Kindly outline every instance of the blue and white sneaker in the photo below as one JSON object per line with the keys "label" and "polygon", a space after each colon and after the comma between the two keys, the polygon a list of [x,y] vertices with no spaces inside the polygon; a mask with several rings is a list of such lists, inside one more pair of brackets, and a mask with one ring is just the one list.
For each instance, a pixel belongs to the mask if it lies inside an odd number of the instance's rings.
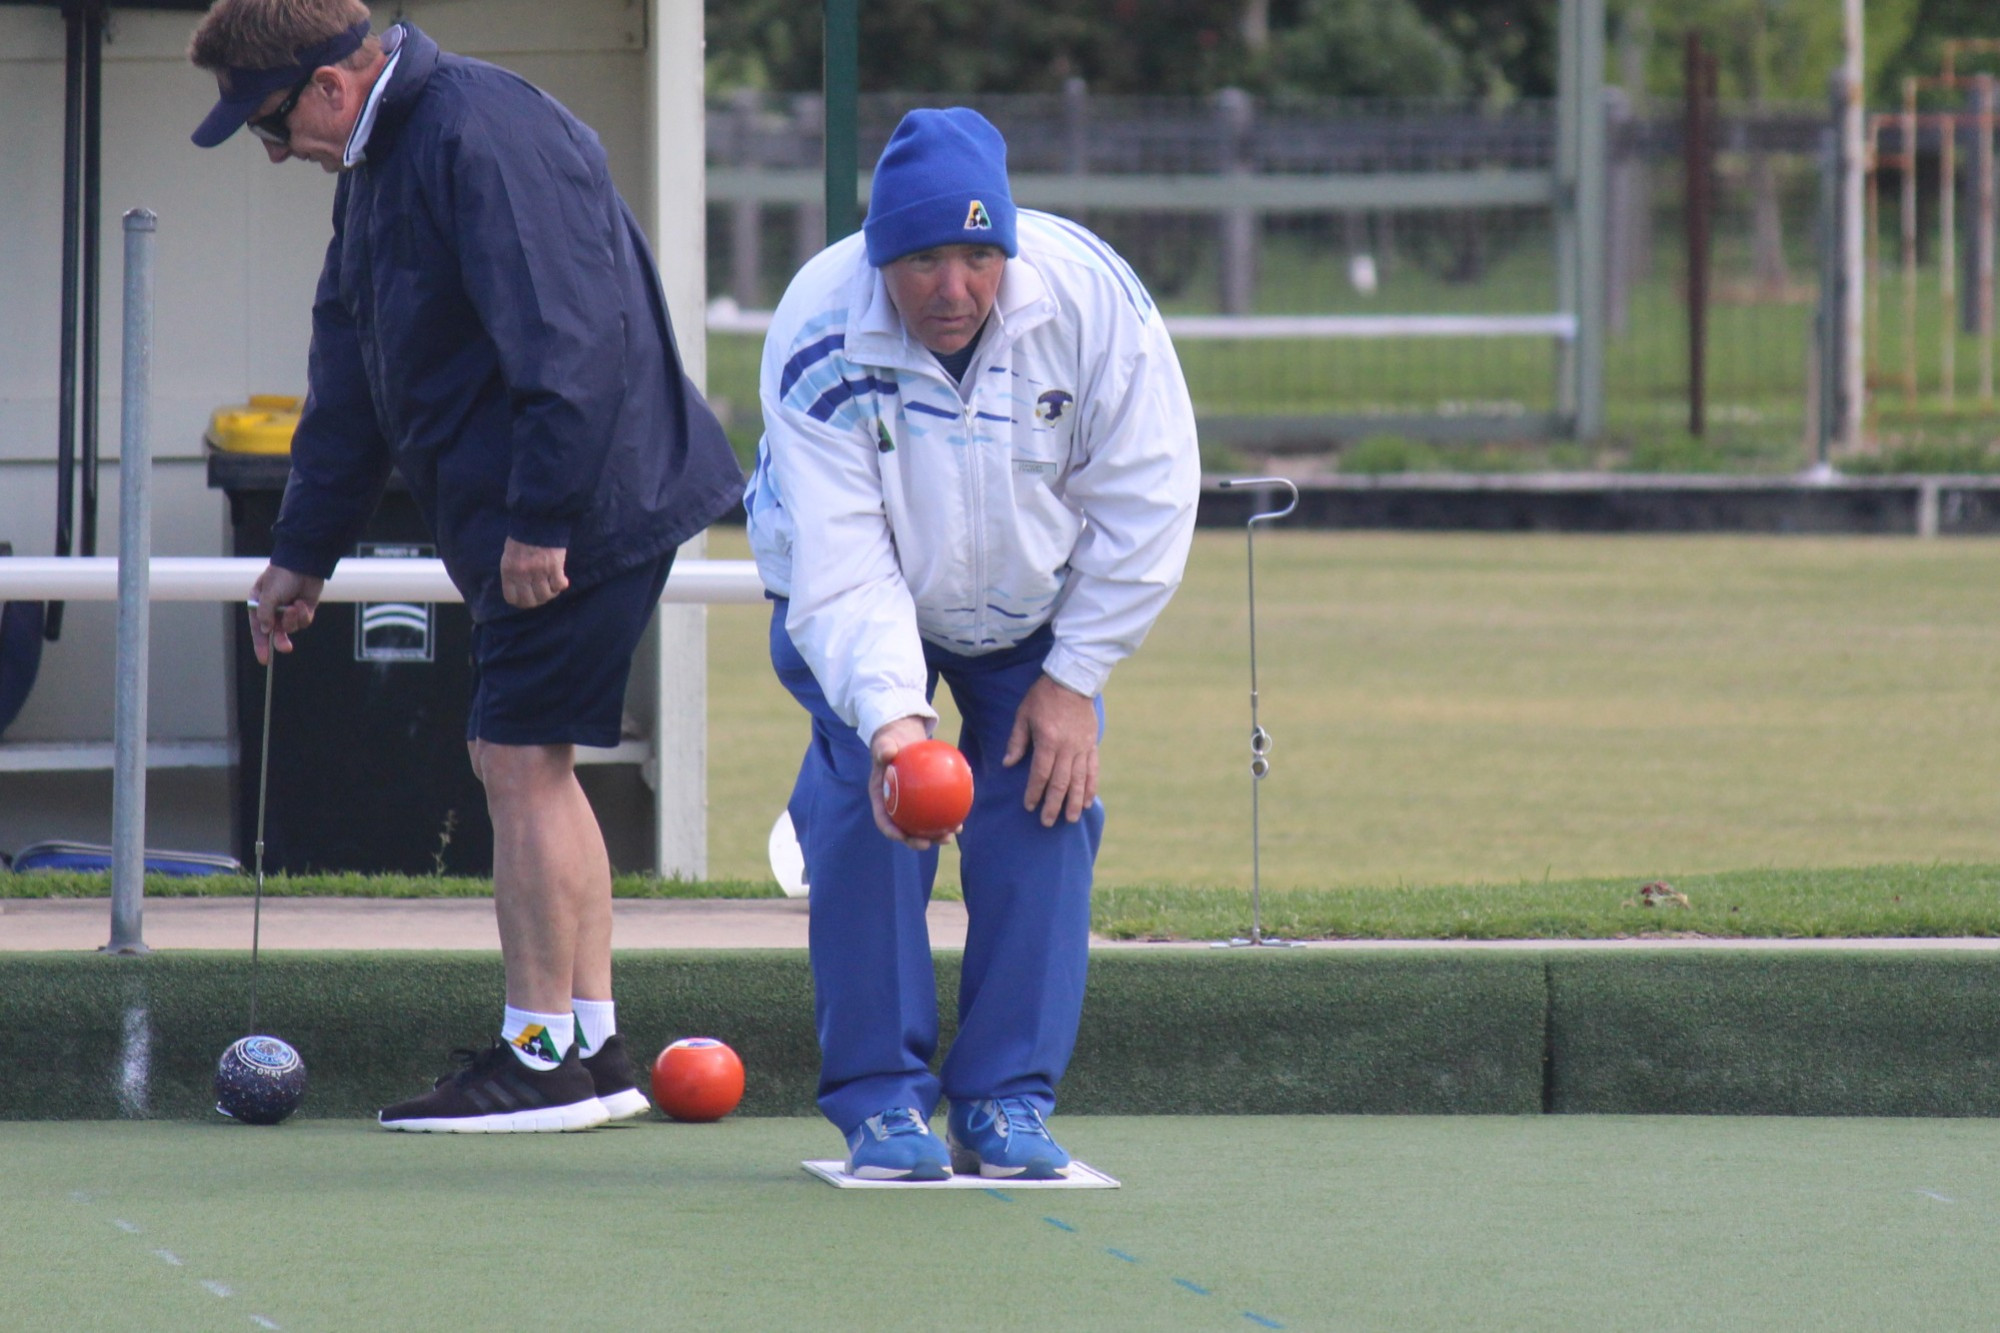
{"label": "blue and white sneaker", "polygon": [[946,1148],[930,1130],[925,1118],[911,1107],[893,1107],[869,1118],[848,1137],[849,1154],[846,1169],[848,1175],[857,1179],[878,1180],[943,1181],[951,1175],[950,1158]]}
{"label": "blue and white sneaker", "polygon": [[956,1174],[1037,1180],[1067,1177],[1071,1158],[1052,1138],[1037,1108],[1025,1098],[1011,1097],[951,1104],[946,1121],[952,1167]]}

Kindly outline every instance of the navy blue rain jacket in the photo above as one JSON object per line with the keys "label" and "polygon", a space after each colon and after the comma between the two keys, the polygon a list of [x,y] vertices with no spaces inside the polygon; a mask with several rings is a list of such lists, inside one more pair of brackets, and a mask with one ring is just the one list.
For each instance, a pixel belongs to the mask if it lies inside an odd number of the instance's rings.
{"label": "navy blue rain jacket", "polygon": [[441,51],[430,38],[408,26],[361,165],[339,177],[333,231],[314,306],[308,399],[293,443],[291,475],[274,532],[273,564],[324,578],[360,536],[393,467],[401,473],[437,539],[441,557],[477,621],[513,614],[500,589],[499,564],[506,539],[567,550],[566,575],[582,587],[671,551],[738,503],[743,477],[720,427],[682,370],[656,272],[642,232],[612,184],[598,137],[546,94],[504,69]]}

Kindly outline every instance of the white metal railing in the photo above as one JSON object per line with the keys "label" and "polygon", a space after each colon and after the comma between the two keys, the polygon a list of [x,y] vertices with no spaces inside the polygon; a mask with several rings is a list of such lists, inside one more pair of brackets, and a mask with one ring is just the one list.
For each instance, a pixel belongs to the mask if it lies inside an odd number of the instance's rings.
{"label": "white metal railing", "polygon": [[[0,559],[0,601],[117,601],[119,560],[113,556],[87,557],[12,557]],[[391,601],[454,602],[462,600],[437,558],[351,558],[341,561],[321,596],[329,602]],[[197,557],[155,557],[150,561],[149,596],[150,601],[195,602],[244,600],[267,561],[261,558]],[[661,599],[663,603],[752,604],[763,601],[764,591],[753,561],[676,560]]]}
{"label": "white metal railing", "polygon": [[[144,711],[134,712],[131,699],[145,699],[147,608],[152,601],[227,602],[244,600],[267,561],[261,558],[156,557],[122,573],[118,557],[0,557],[0,601],[103,601],[120,603],[117,731],[113,744],[0,746],[0,770],[102,768],[108,758],[114,771],[114,861],[110,953],[145,953],[141,929],[145,773],[152,768],[210,764],[228,749],[226,741],[193,747],[164,742],[156,761],[145,735]],[[322,592],[323,602],[394,601],[461,602],[438,558],[354,558],[343,560]],[[661,603],[759,603],[765,595],[753,561],[677,560],[661,596]],[[642,758],[630,741],[593,758],[602,760]],[[128,430],[126,458],[142,456]],[[145,508],[126,501],[126,522]],[[141,548],[148,534],[125,532]]]}
{"label": "white metal railing", "polygon": [[[118,595],[118,558],[100,557],[17,557],[0,559],[0,601],[115,601]],[[455,602],[462,600],[437,559],[354,557],[341,562],[321,597],[328,602],[396,601]],[[243,600],[267,561],[255,558],[155,557],[150,561],[149,600],[155,602],[227,602]],[[661,598],[663,604],[757,604],[765,597],[753,561],[677,560]],[[102,771],[115,763],[115,746],[107,741],[61,742],[0,742],[0,772]],[[233,762],[232,746],[225,740],[148,740],[146,769],[219,767]],[[607,749],[578,747],[578,764],[643,762],[651,751],[644,743],[628,741]]]}
{"label": "white metal railing", "polygon": [[[1214,316],[1170,315],[1162,317],[1169,334],[1178,339],[1246,340],[1344,338],[1348,339],[1543,336],[1570,342],[1577,337],[1578,321],[1572,313],[1552,313]],[[705,323],[710,333],[760,335],[768,332],[773,311],[742,309],[726,297],[709,304]]]}

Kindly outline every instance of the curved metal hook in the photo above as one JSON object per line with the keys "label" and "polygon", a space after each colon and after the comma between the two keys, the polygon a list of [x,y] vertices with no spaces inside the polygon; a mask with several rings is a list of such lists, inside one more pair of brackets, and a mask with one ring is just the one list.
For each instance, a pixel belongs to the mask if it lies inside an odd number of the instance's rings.
{"label": "curved metal hook", "polygon": [[1278,477],[1263,477],[1259,478],[1230,478],[1219,482],[1219,489],[1259,488],[1282,487],[1289,493],[1289,500],[1282,509],[1253,514],[1247,521],[1249,525],[1261,521],[1271,521],[1287,516],[1295,510],[1299,500],[1299,492],[1295,483],[1289,479]]}

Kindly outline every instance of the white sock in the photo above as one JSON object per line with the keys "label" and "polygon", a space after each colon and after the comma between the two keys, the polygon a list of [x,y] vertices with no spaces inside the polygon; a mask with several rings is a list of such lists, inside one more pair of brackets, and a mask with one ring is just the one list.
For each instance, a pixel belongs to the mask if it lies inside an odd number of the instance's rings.
{"label": "white sock", "polygon": [[515,1054],[528,1068],[547,1071],[558,1066],[573,1043],[575,1034],[575,1020],[572,1014],[550,1014],[518,1009],[510,1005],[505,1007],[501,1037],[513,1047]]}
{"label": "white sock", "polygon": [[610,1000],[596,1001],[572,997],[572,1008],[576,1023],[575,1033],[580,1058],[587,1058],[595,1054],[609,1038],[617,1032],[614,1002]]}

